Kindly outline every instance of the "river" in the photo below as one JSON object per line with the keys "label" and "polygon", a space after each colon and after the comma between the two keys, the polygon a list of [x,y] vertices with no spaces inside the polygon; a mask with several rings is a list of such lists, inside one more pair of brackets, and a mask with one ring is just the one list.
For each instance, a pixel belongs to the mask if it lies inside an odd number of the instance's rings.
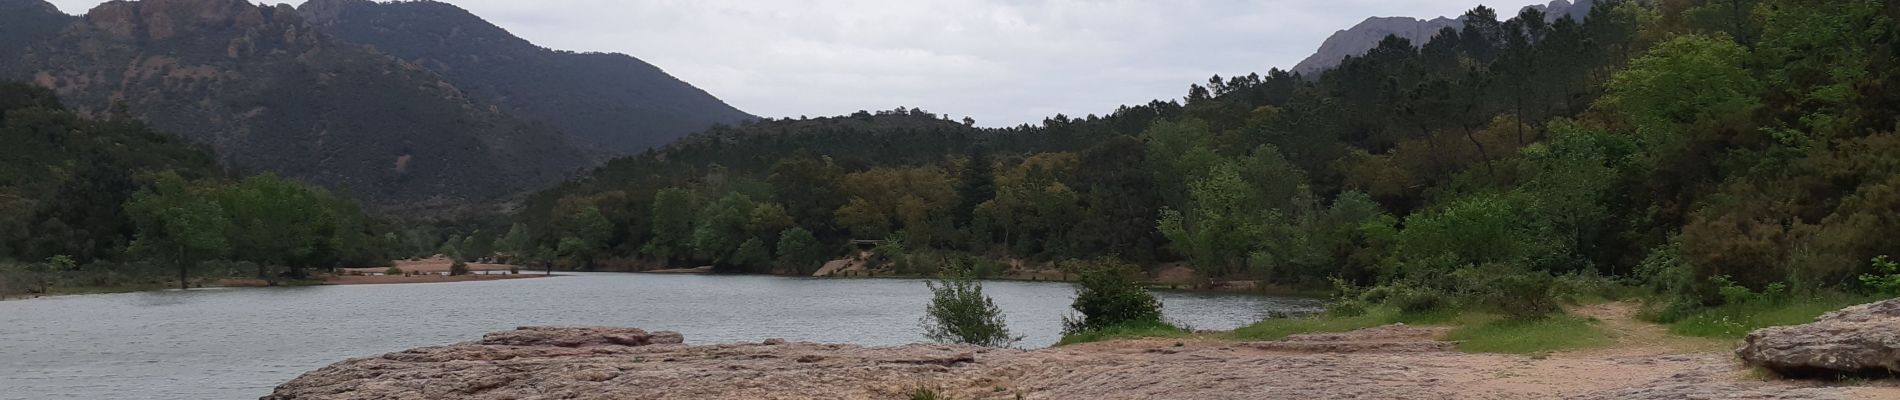
{"label": "river", "polygon": [[[528,325],[604,325],[680,331],[691,345],[780,339],[890,346],[925,341],[917,322],[930,295],[921,281],[897,279],[845,280],[750,276],[618,274],[575,274],[539,279],[430,284],[208,289],[62,297],[0,302],[0,399],[254,399],[297,375],[343,359],[476,339],[483,333]],[[984,289],[1006,313],[1011,331],[1027,337],[1019,346],[1042,347],[1055,343],[1074,292],[1066,283],[989,282]],[[1268,312],[1310,310],[1319,305],[1313,300],[1230,294],[1160,292],[1167,318],[1197,329],[1230,329],[1258,320]]]}

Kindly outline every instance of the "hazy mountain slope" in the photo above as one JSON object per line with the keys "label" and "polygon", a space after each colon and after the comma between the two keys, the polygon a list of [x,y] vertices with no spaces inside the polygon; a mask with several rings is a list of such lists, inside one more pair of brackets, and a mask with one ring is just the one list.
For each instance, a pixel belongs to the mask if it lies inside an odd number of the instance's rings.
{"label": "hazy mountain slope", "polygon": [[[1444,28],[1462,29],[1464,25],[1459,19],[1441,17],[1428,20],[1408,17],[1372,17],[1350,28],[1338,31],[1323,42],[1315,54],[1298,63],[1292,70],[1307,76],[1314,76],[1319,72],[1337,66],[1345,57],[1362,55],[1374,48],[1387,36],[1396,36],[1407,39],[1416,45],[1425,43]],[[1537,8],[1543,10],[1551,21],[1567,16],[1579,21],[1583,20],[1595,4],[1596,0],[1577,0],[1574,4],[1568,0],[1555,0],[1547,5],[1534,5],[1525,8]]]}
{"label": "hazy mountain slope", "polygon": [[[561,179],[590,161],[553,130],[521,123],[490,107],[470,100],[456,87],[425,68],[327,37],[288,6],[262,7],[240,0],[146,0],[106,3],[77,18],[56,35],[44,35],[4,57],[0,79],[22,79],[55,89],[68,106],[83,113],[123,112],[147,121],[155,127],[211,146],[226,164],[271,171],[342,190],[384,210],[452,206],[512,194]],[[41,13],[0,14],[0,27],[44,23],[52,18]]]}
{"label": "hazy mountain slope", "polygon": [[437,72],[476,99],[501,105],[504,111],[523,119],[543,123],[567,133],[577,143],[615,153],[629,154],[668,143],[716,124],[731,124],[750,119],[749,115],[641,60],[622,54],[580,53],[551,50],[528,42],[454,5],[430,1],[383,3],[366,0],[312,0],[298,10],[327,33],[345,41],[372,46],[381,51]]}

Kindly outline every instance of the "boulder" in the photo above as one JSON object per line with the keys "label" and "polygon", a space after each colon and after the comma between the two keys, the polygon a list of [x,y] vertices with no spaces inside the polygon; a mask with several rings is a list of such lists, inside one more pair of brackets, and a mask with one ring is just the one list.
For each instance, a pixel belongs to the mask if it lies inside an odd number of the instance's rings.
{"label": "boulder", "polygon": [[1762,367],[1783,375],[1801,377],[1900,373],[1900,299],[1892,299],[1879,302],[1851,307],[1822,315],[1812,324],[1766,328],[1750,333],[1736,353],[1746,364]]}

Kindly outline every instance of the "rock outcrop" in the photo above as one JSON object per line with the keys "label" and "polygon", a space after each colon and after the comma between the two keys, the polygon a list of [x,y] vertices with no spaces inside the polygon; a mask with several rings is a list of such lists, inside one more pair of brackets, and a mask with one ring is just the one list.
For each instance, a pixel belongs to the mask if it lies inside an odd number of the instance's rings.
{"label": "rock outcrop", "polygon": [[[1371,17],[1350,28],[1338,31],[1324,41],[1315,54],[1301,61],[1291,70],[1304,75],[1312,76],[1337,66],[1347,57],[1364,55],[1390,35],[1406,39],[1416,46],[1425,44],[1445,28],[1461,29],[1465,26],[1461,17],[1456,19],[1443,17],[1424,19],[1405,17]],[[1541,10],[1549,22],[1568,17],[1581,22],[1595,5],[1597,0],[1554,0],[1546,5],[1532,5],[1523,8]],[[1503,18],[1514,17],[1519,14],[1499,15]]]}
{"label": "rock outcrop", "polygon": [[490,334],[478,341],[419,349],[345,361],[306,374],[276,388],[265,400],[582,399],[895,399],[919,388],[931,388],[951,399],[1330,399],[1343,398],[1598,399],[1833,399],[1852,398],[1848,389],[1793,382],[1743,380],[1740,367],[1724,354],[1661,355],[1613,353],[1557,354],[1544,358],[1454,352],[1432,338],[1443,329],[1391,326],[1355,332],[1298,336],[1280,344],[1191,339],[1130,340],[1028,350],[924,344],[888,347],[790,342],[773,338],[757,343],[687,346],[677,334],[622,328],[526,328]]}
{"label": "rock outcrop", "polygon": [[1900,298],[1851,307],[1822,315],[1813,323],[1804,325],[1766,328],[1751,333],[1746,337],[1744,346],[1737,350],[1737,355],[1747,363],[1790,376],[1824,376],[1848,374],[1900,374]]}

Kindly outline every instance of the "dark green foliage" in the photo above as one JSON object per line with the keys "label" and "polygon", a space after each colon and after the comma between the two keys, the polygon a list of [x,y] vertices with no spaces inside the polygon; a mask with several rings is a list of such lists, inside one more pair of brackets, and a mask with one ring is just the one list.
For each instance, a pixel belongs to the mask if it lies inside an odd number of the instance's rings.
{"label": "dark green foliage", "polygon": [[776,245],[778,262],[780,266],[788,268],[793,272],[800,275],[806,275],[816,271],[821,264],[828,260],[830,251],[810,232],[802,228],[792,228],[781,233]]}
{"label": "dark green foliage", "polygon": [[927,337],[939,342],[977,345],[982,346],[1008,346],[1022,338],[1011,335],[1007,328],[1005,315],[983,291],[982,283],[965,267],[953,266],[945,269],[938,279],[925,282],[933,295],[920,322]]}
{"label": "dark green foliage", "polygon": [[[1465,26],[1419,42],[1393,38],[1314,77],[1279,71],[1215,79],[1189,88],[1185,103],[1152,102],[1101,116],[1052,116],[1038,125],[999,129],[975,129],[920,110],[902,109],[831,118],[771,120],[711,130],[650,154],[615,160],[583,179],[534,196],[522,216],[529,223],[572,204],[615,195],[645,199],[668,187],[674,212],[615,222],[617,230],[658,232],[634,220],[724,215],[733,192],[761,204],[774,204],[826,249],[848,240],[894,238],[874,252],[875,262],[901,273],[928,273],[961,256],[1018,261],[1032,267],[1055,260],[1117,257],[1145,264],[1184,262],[1206,279],[1252,280],[1311,288],[1338,278],[1354,286],[1384,287],[1354,298],[1419,313],[1468,303],[1529,320],[1558,310],[1557,301],[1616,295],[1614,287],[1638,282],[1689,307],[1724,303],[1723,291],[1808,293],[1883,277],[1866,259],[1899,252],[1900,162],[1899,120],[1890,111],[1900,104],[1900,56],[1885,50],[1900,40],[1895,8],[1864,0],[1825,5],[1789,0],[1760,0],[1756,5],[1712,14],[1709,1],[1670,2],[1601,1],[1585,19],[1547,19],[1534,9],[1509,20],[1482,6],[1467,13]],[[754,237],[787,258],[783,223],[770,206],[758,206],[748,229],[709,237],[696,261],[716,261]],[[657,235],[616,237],[615,257],[677,242]],[[689,222],[665,224],[692,233],[720,231]]]}
{"label": "dark green foliage", "polygon": [[1140,272],[1134,267],[1117,260],[1105,259],[1096,263],[1083,272],[1076,285],[1076,299],[1072,306],[1077,316],[1064,318],[1064,334],[1073,334],[1126,325],[1164,325],[1161,302],[1130,277]]}

